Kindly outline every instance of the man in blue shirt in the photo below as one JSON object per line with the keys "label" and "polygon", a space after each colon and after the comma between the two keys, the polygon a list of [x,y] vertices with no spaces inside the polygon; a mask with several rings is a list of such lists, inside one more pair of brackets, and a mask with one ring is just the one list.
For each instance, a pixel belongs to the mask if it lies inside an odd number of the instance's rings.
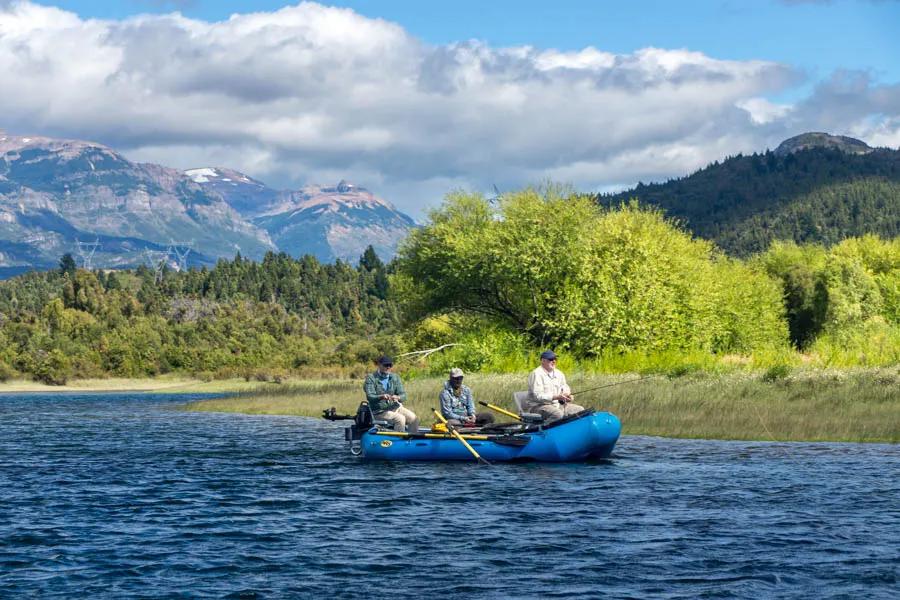
{"label": "man in blue shirt", "polygon": [[366,377],[363,388],[369,405],[376,420],[384,420],[390,422],[394,431],[407,431],[418,434],[419,420],[414,412],[404,407],[401,403],[406,401],[407,397],[400,377],[392,372],[393,360],[387,356],[383,356],[378,359],[378,369]]}
{"label": "man in blue shirt", "polygon": [[462,384],[464,376],[463,371],[459,368],[451,368],[449,377],[439,397],[442,415],[446,418],[450,425],[468,427],[493,423],[493,415],[489,413],[475,413],[475,402],[470,388]]}

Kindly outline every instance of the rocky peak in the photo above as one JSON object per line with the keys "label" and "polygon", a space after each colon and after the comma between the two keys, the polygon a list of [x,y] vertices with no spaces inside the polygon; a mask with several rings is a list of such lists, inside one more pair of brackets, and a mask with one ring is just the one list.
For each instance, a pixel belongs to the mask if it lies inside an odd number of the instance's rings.
{"label": "rocky peak", "polygon": [[820,132],[808,132],[790,138],[782,142],[774,151],[776,155],[783,156],[793,153],[814,148],[824,148],[837,149],[849,154],[866,154],[874,150],[861,140],[845,136],[841,136]]}
{"label": "rocky peak", "polygon": [[342,179],[336,186],[308,185],[291,194],[295,205],[295,209],[304,210],[316,209],[334,212],[346,209],[372,209],[383,208],[392,212],[396,211],[395,207],[387,201],[374,194],[365,188],[357,186]]}
{"label": "rocky peak", "polygon": [[241,185],[251,185],[264,188],[265,184],[235,170],[221,167],[205,167],[185,170],[185,174],[189,177],[196,183],[208,183],[212,182],[228,184],[234,187]]}

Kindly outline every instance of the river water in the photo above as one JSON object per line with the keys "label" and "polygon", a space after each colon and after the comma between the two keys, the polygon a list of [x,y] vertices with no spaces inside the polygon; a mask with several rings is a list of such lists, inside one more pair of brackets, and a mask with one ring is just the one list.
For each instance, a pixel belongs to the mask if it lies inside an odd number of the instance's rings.
{"label": "river water", "polygon": [[900,588],[900,447],[885,445],[726,442],[623,437],[611,461],[592,464],[534,464],[481,467],[470,464],[365,464],[347,453],[340,424],[317,419],[179,412],[184,395],[0,395],[0,597],[177,597],[283,598],[288,597],[551,597],[694,598],[699,597],[898,598]]}

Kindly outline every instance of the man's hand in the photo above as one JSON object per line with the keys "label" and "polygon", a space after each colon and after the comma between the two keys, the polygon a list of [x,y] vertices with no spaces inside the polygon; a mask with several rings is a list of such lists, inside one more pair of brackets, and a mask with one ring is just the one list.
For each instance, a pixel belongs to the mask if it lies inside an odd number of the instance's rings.
{"label": "man's hand", "polygon": [[464,423],[471,425],[475,423],[476,419],[474,415],[469,415],[464,419]]}

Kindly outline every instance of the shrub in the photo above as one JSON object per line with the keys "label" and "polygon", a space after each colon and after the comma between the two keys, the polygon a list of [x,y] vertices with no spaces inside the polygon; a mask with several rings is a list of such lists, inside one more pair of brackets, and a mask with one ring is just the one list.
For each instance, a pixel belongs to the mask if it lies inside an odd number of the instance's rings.
{"label": "shrub", "polygon": [[16,371],[8,364],[4,361],[0,360],[0,382],[6,382],[16,376]]}
{"label": "shrub", "polygon": [[48,352],[39,351],[35,359],[34,366],[32,372],[34,380],[49,385],[65,385],[71,375],[71,364],[67,356],[58,349],[53,349]]}
{"label": "shrub", "polygon": [[772,382],[786,378],[790,374],[792,370],[790,366],[786,364],[777,364],[768,368],[763,374],[762,379],[767,382]]}
{"label": "shrub", "polygon": [[[761,346],[786,345],[787,338],[779,287],[763,272],[720,257],[710,243],[694,239],[656,211],[642,209],[635,204],[608,211],[561,188],[550,186],[504,195],[497,209],[477,194],[451,194],[443,206],[430,214],[431,223],[412,232],[401,246],[393,286],[409,315],[424,317],[457,312],[484,317],[511,332],[526,336],[534,347],[553,346],[583,356],[599,355],[606,351],[686,349],[694,348],[718,352],[751,350]],[[490,360],[477,345],[466,357],[472,369],[484,367]]]}

